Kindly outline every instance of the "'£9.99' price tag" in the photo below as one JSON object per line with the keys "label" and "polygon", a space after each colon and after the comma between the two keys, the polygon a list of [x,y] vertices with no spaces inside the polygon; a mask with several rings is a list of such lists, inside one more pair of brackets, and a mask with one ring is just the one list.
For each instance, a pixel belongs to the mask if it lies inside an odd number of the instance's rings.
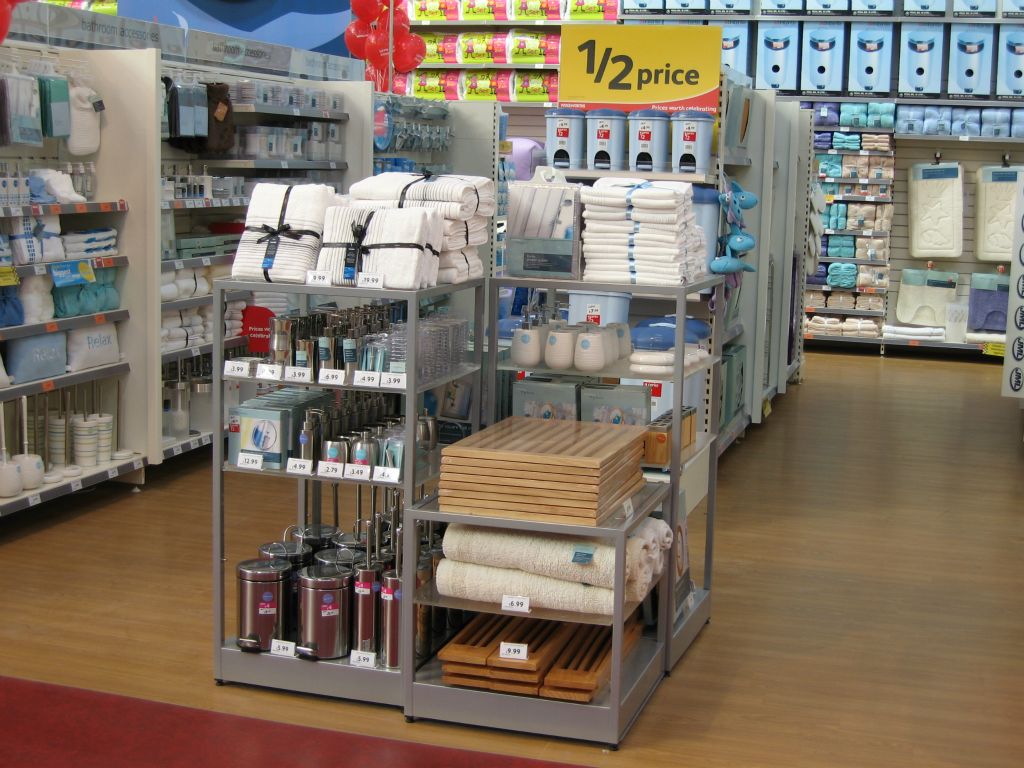
{"label": "'\u00a39.99' price tag", "polygon": [[499,648],[499,658],[504,659],[525,661],[529,659],[528,652],[528,644],[518,643],[501,642]]}
{"label": "'\u00a39.99' price tag", "polygon": [[314,286],[331,286],[331,273],[327,271],[308,270],[306,274],[306,284]]}

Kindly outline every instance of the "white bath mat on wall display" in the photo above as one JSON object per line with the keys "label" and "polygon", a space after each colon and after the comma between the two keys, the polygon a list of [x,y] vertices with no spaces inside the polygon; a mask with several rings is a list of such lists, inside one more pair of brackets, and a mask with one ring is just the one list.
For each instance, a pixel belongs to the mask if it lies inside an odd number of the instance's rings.
{"label": "white bath mat on wall display", "polygon": [[1024,181],[1024,166],[982,166],[977,171],[976,212],[976,256],[979,261],[1010,262],[1013,242],[1015,210],[1018,185]]}
{"label": "white bath mat on wall display", "polygon": [[936,164],[918,164],[911,167],[909,190],[909,205],[910,257],[922,259],[958,259],[963,253],[963,210],[964,206],[962,176],[962,169],[958,163],[940,163]]}

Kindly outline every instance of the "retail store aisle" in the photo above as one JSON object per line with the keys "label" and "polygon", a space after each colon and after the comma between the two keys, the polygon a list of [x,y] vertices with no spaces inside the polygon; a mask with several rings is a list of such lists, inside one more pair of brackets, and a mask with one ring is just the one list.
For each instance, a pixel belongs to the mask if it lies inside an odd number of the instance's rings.
{"label": "retail store aisle", "polygon": [[[783,766],[787,768],[831,766],[1018,766],[1024,750],[1024,591],[1024,480],[1020,414],[1015,404],[998,396],[999,369],[992,365],[907,358],[883,359],[821,353],[809,355],[805,383],[778,400],[774,415],[726,455],[721,471],[713,620],[659,691],[617,754],[596,747],[424,722],[406,724],[397,710],[211,683],[209,457],[188,457],[169,463],[139,495],[109,484],[58,507],[0,527],[0,576],[5,584],[0,640],[4,674],[339,731],[594,766]],[[289,505],[280,485],[234,474],[228,488],[235,512],[229,530],[228,564],[253,554],[248,544],[277,539]],[[702,541],[699,510],[691,518],[691,542]],[[16,736],[0,732],[7,748],[17,750]]]}

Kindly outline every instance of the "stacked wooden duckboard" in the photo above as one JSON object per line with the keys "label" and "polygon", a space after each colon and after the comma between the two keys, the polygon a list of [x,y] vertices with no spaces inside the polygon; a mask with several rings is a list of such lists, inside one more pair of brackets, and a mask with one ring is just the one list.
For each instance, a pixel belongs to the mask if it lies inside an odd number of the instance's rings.
{"label": "stacked wooden duckboard", "polygon": [[[499,692],[538,696],[588,704],[610,680],[612,649],[612,631],[610,627],[582,625],[480,613],[437,654],[442,663],[442,682],[447,685],[477,688]],[[631,651],[639,637],[641,629],[639,621],[635,617],[626,622],[623,649],[624,656]],[[525,660],[500,658],[500,646],[502,642],[526,644],[528,656]]]}
{"label": "stacked wooden duckboard", "polygon": [[622,509],[623,502],[642,489],[644,482],[641,465],[647,430],[643,427],[511,417],[443,449],[438,506],[442,512],[524,519],[542,519],[547,522],[597,526]]}

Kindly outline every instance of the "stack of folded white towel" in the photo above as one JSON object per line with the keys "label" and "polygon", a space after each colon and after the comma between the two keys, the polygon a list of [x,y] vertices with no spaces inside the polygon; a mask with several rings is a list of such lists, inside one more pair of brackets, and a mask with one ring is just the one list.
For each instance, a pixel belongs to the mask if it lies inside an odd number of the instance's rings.
{"label": "stack of folded white towel", "polygon": [[584,280],[602,282],[626,282],[636,284],[678,285],[695,279],[707,273],[707,246],[703,230],[698,225],[694,214],[692,184],[676,182],[647,182],[641,179],[602,178],[581,191],[581,201],[584,205],[585,228],[583,232]]}
{"label": "stack of folded white towel", "polygon": [[941,327],[925,327],[901,326],[883,325],[883,338],[897,340],[907,340],[912,339],[934,341],[945,341],[945,329]]}
{"label": "stack of folded white towel", "polygon": [[883,295],[877,295],[861,294],[856,297],[856,309],[866,311],[881,311],[885,309],[885,300]]}
{"label": "stack of folded white towel", "polygon": [[10,218],[2,221],[3,231],[9,235],[9,246],[12,252],[13,264],[22,266],[39,263],[61,261],[65,259],[65,249],[60,237],[60,216],[52,216],[30,216]]}
{"label": "stack of folded white towel", "polygon": [[[349,190],[353,207],[374,209],[425,208],[434,211],[442,217],[442,228],[435,247],[439,256],[437,283],[455,283],[484,276],[484,267],[476,248],[490,240],[490,220],[496,212],[494,181],[485,177],[453,175],[426,176],[412,173],[384,173],[355,183]],[[403,282],[410,282],[410,275],[402,275]]]}
{"label": "stack of folded white towel", "polygon": [[[225,311],[221,320],[224,325],[224,339],[231,339],[242,335],[243,321],[243,312],[247,305],[244,300],[228,301],[225,306]],[[215,337],[217,317],[213,306],[205,306],[199,309],[199,315],[203,322],[202,329],[203,343],[212,343]]]}
{"label": "stack of folded white towel", "polygon": [[356,286],[358,274],[362,272],[378,274],[383,278],[383,288],[402,290],[412,290],[437,285],[439,267],[438,250],[443,240],[444,221],[438,211],[423,207],[397,208],[370,208],[341,205],[328,208],[325,219],[323,243],[317,261],[316,269],[329,273],[332,285]]}
{"label": "stack of folded white towel", "polygon": [[53,285],[52,278],[47,274],[26,276],[22,277],[18,292],[24,311],[24,323],[29,324],[48,322],[55,317],[55,307],[52,293]]}
{"label": "stack of folded white towel", "polygon": [[251,306],[255,306],[262,307],[269,310],[276,316],[287,314],[291,309],[289,302],[289,294],[284,293],[266,292],[253,292],[252,297]]}
{"label": "stack of folded white towel", "polygon": [[212,287],[207,268],[187,268],[171,272],[161,272],[161,301],[171,301],[211,295]]}
{"label": "stack of folded white towel", "polygon": [[[635,350],[630,355],[630,371],[639,375],[656,376],[673,376],[676,353],[674,348],[666,351]],[[684,369],[691,368],[698,365],[710,356],[710,352],[703,347],[696,345],[686,345],[684,353]]]}
{"label": "stack of folded white towel", "polygon": [[118,255],[117,241],[119,232],[114,228],[107,227],[66,233],[62,237],[63,245],[68,259],[76,259],[100,257],[112,257]]}
{"label": "stack of folded white towel", "polygon": [[842,321],[837,317],[827,317],[815,315],[806,324],[805,329],[807,333],[818,335],[841,335],[842,331]]}
{"label": "stack of folded white towel", "polygon": [[842,324],[841,329],[841,334],[848,337],[879,338],[879,328],[878,323],[870,319],[864,318],[855,318],[851,317],[846,319]]}
{"label": "stack of folded white towel", "polygon": [[965,341],[968,343],[976,343],[980,344],[987,343],[1006,343],[1006,334],[993,333],[987,332],[972,332],[968,331],[965,335]]}
{"label": "stack of folded white towel", "polygon": [[246,223],[233,264],[231,278],[238,280],[268,282],[305,283],[308,271],[315,269],[327,208],[335,204],[336,196],[332,188],[325,185],[306,184],[290,186],[282,184],[260,183],[253,188],[246,217]]}
{"label": "stack of folded white towel", "polygon": [[170,352],[199,346],[204,343],[204,323],[197,310],[193,309],[173,311],[163,313],[161,323],[161,352]]}

